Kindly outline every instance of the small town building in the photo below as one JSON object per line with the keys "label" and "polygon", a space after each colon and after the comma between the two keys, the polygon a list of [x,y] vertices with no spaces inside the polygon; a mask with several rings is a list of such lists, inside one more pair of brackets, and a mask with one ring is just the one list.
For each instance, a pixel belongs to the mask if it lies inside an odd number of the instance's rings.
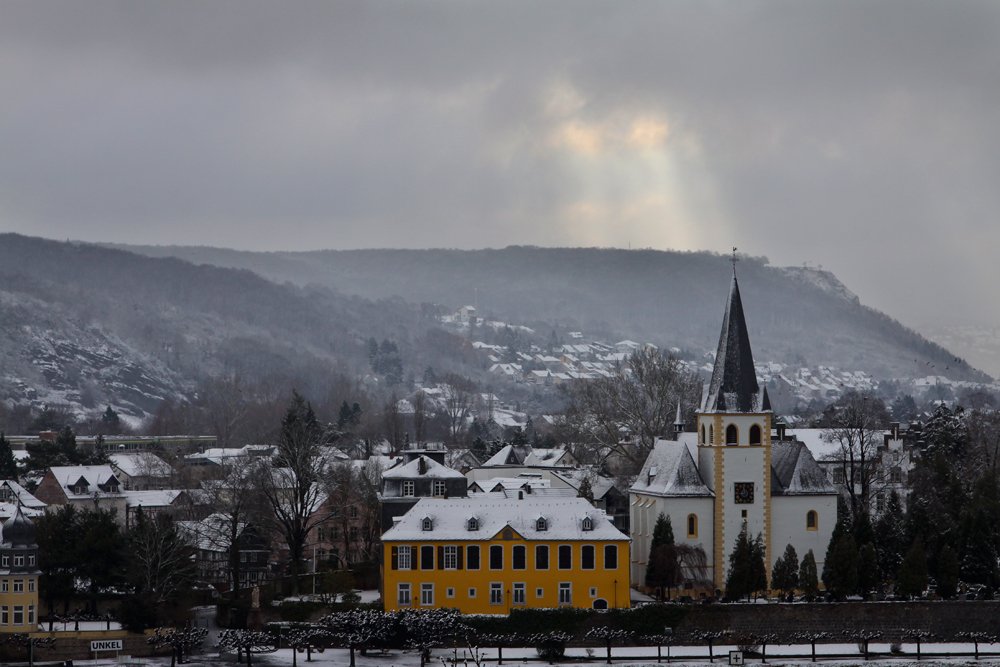
{"label": "small town building", "polygon": [[41,572],[38,566],[38,546],[36,542],[34,523],[22,511],[18,511],[3,526],[0,542],[0,633],[25,633],[34,631],[37,627],[38,593],[38,582]]}
{"label": "small town building", "polygon": [[548,497],[521,492],[511,498],[502,493],[462,498],[423,498],[384,534],[383,595],[386,612],[403,609],[456,608],[463,613],[506,614],[514,608],[545,608],[568,607],[604,609],[629,606],[629,538],[614,527],[605,514],[582,498]]}

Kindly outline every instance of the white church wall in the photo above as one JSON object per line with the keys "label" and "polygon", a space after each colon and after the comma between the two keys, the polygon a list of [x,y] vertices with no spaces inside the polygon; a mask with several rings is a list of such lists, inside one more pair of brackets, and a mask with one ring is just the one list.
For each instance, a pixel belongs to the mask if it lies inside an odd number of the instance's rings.
{"label": "white church wall", "polygon": [[[631,578],[633,584],[644,585],[653,529],[660,512],[670,518],[675,544],[684,544],[694,547],[701,546],[705,551],[710,567],[712,563],[714,498],[708,497],[673,497],[667,498],[647,496],[637,496],[633,494],[631,498],[632,558]],[[688,536],[688,517],[692,515],[696,516],[696,535]]]}
{"label": "white church wall", "polygon": [[[836,495],[807,495],[805,496],[776,496],[772,498],[772,562],[768,564],[769,576],[774,561],[780,558],[788,544],[792,544],[796,551],[800,562],[807,552],[811,549],[817,562],[817,574],[821,577],[823,561],[836,521]],[[808,530],[807,525],[807,515],[809,511],[817,511],[817,530]]]}

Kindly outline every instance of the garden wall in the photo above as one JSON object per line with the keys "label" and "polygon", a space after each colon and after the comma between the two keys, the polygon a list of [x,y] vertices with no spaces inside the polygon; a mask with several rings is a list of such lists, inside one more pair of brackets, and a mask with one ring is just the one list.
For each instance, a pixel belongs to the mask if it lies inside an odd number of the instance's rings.
{"label": "garden wall", "polygon": [[1000,601],[935,601],[931,602],[892,602],[789,604],[772,603],[752,604],[700,604],[686,605],[683,617],[675,627],[675,634],[679,643],[698,643],[693,635],[697,631],[716,631],[775,633],[781,641],[787,641],[790,635],[800,632],[810,633],[825,632],[833,636],[830,641],[843,641],[842,632],[859,630],[882,631],[886,640],[897,639],[901,630],[909,629],[927,630],[945,641],[960,632],[975,632],[1000,633]]}

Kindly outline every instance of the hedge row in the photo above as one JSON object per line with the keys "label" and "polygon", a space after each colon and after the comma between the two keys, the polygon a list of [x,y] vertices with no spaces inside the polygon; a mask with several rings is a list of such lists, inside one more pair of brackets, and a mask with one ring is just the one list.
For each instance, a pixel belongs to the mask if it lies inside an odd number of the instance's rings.
{"label": "hedge row", "polygon": [[633,609],[622,609],[600,610],[573,608],[531,609],[513,609],[508,616],[466,616],[462,621],[480,633],[529,635],[555,631],[564,632],[581,641],[589,629],[596,626],[605,626],[610,628],[631,631],[636,636],[663,634],[666,628],[675,628],[685,615],[685,608],[679,605],[647,605]]}

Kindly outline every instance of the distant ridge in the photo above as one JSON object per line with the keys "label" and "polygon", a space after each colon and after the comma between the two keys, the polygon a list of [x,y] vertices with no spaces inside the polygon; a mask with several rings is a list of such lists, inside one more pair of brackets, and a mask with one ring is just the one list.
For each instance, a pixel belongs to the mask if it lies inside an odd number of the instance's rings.
{"label": "distant ridge", "polygon": [[[432,302],[454,309],[478,300],[480,313],[528,326],[560,325],[603,338],[621,336],[701,353],[714,347],[731,272],[729,257],[707,252],[681,252],[587,248],[545,248],[521,246],[479,250],[367,250],[292,252],[250,252],[204,247],[115,246],[152,257],[174,257],[199,264],[250,270],[271,280],[302,285],[315,284],[370,299],[397,297],[413,303]],[[742,257],[738,267],[748,325],[757,360],[866,371],[880,378],[911,378],[938,374],[956,380],[990,382],[989,376],[958,360],[953,354],[881,312],[862,305],[857,296],[829,271],[797,267],[771,267],[765,258]]]}

